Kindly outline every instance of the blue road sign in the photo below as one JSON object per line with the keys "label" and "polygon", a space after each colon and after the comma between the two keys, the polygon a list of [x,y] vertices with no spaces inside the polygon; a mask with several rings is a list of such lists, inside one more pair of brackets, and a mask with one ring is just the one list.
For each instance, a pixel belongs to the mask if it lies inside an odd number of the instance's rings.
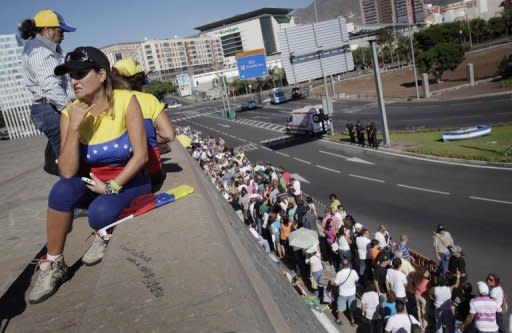
{"label": "blue road sign", "polygon": [[237,62],[240,80],[246,80],[255,78],[260,77],[267,76],[268,72],[267,73],[266,58],[263,52],[262,54],[258,54],[247,56],[237,57]]}

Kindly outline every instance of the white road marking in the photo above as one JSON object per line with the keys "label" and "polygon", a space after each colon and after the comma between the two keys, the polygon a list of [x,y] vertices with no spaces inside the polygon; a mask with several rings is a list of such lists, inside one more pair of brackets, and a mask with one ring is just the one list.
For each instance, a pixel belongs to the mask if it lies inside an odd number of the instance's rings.
{"label": "white road marking", "polygon": [[273,151],[273,150],[263,145],[260,146],[260,147],[265,150],[269,151]]}
{"label": "white road marking", "polygon": [[439,191],[431,189],[419,187],[411,186],[409,185],[397,184],[398,187],[406,188],[415,190],[427,192],[441,194],[446,195],[450,195],[450,193],[448,192]]}
{"label": "white road marking", "polygon": [[243,142],[247,142],[247,140],[242,138],[239,138],[237,139]]}
{"label": "white road marking", "polygon": [[294,160],[296,160],[306,164],[311,165],[312,163],[308,161],[295,157],[294,156]]}
{"label": "white road marking", "polygon": [[469,196],[470,199],[486,201],[491,202],[507,204],[512,205],[512,202],[508,201],[499,200],[487,198],[474,196]]}
{"label": "white road marking", "polygon": [[335,333],[339,332],[339,329],[335,326],[333,324],[328,318],[325,314],[325,313],[317,311],[313,309],[311,309],[311,310],[316,317],[323,326],[328,333]]}
{"label": "white road marking", "polygon": [[350,162],[361,163],[361,164],[374,165],[374,163],[369,161],[368,161],[355,157],[351,158],[347,158],[346,160]]}
{"label": "white road marking", "polygon": [[286,157],[289,157],[289,155],[278,151],[275,151],[275,153]]}
{"label": "white road marking", "polygon": [[297,173],[293,173],[290,175],[299,181],[299,182],[306,183],[310,184],[310,182],[298,174]]}
{"label": "white road marking", "polygon": [[220,126],[222,127],[229,128],[230,128],[230,125],[219,123],[216,124]]}
{"label": "white road marking", "polygon": [[377,182],[382,183],[386,182],[384,180],[368,177],[352,174],[349,174],[350,177],[358,178],[367,180]]}
{"label": "white road marking", "polygon": [[336,170],[326,167],[317,164],[316,167],[332,172],[337,173],[341,173],[340,171]]}
{"label": "white road marking", "polygon": [[343,158],[347,159],[350,157],[342,155],[328,152],[320,150],[320,153],[323,153],[329,155]]}

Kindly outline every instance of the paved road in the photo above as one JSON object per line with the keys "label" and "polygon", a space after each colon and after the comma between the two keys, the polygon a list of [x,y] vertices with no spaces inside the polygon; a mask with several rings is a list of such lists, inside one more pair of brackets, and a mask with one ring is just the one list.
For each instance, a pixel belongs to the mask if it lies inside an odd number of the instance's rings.
{"label": "paved road", "polygon": [[499,265],[508,261],[508,254],[512,248],[505,235],[512,231],[508,218],[512,213],[512,170],[466,167],[405,159],[373,151],[365,151],[320,140],[308,142],[298,142],[287,147],[271,149],[261,144],[262,141],[282,136],[278,124],[269,124],[275,127],[266,128],[241,122],[222,121],[216,115],[211,114],[178,121],[177,124],[186,124],[206,134],[222,135],[230,145],[246,150],[250,160],[271,161],[272,165],[283,166],[297,173],[308,182],[303,182],[304,190],[325,204],[329,193],[338,193],[349,212],[373,231],[380,222],[388,225],[395,239],[402,233],[409,234],[412,246],[432,257],[432,233],[437,223],[443,223],[453,234],[457,243],[463,246],[468,264],[471,281],[483,278],[488,271],[496,271],[506,278],[512,276],[512,268]]}
{"label": "paved road", "polygon": [[[443,101],[404,102],[387,104],[386,108],[388,119],[388,125],[390,129],[434,128],[445,128],[467,126],[485,123],[492,123],[510,122],[512,118],[512,93],[508,95],[459,100]],[[364,123],[368,121],[375,121],[380,125],[380,116],[376,102],[370,102],[343,100],[334,103],[334,126],[338,129],[345,126],[346,122],[359,120]],[[321,104],[321,100],[305,99],[306,100],[292,101],[284,104],[267,106],[257,109],[240,113],[240,118],[249,119],[284,125],[291,110],[308,104]]]}

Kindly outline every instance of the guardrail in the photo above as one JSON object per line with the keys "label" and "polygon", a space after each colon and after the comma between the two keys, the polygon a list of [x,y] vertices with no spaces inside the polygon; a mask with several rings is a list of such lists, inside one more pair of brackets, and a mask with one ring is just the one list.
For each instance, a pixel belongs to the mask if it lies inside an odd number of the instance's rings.
{"label": "guardrail", "polygon": [[19,105],[21,106],[9,107],[2,107],[2,114],[8,131],[9,139],[13,140],[18,138],[35,136],[41,135],[41,132],[37,130],[31,120],[30,115],[30,105]]}
{"label": "guardrail", "polygon": [[431,259],[414,250],[409,249],[409,252],[412,258],[414,258],[414,262],[412,263],[415,269],[424,268],[426,268],[429,272],[433,272],[435,269],[437,265],[437,263]]}

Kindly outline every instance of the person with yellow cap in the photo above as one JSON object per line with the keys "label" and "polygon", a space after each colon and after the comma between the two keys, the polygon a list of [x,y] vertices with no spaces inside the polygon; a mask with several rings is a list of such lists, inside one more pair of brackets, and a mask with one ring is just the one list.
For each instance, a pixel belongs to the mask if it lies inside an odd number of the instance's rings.
{"label": "person with yellow cap", "polygon": [[142,92],[142,88],[148,81],[145,73],[137,62],[130,58],[126,58],[118,61],[113,65],[113,76],[118,75],[120,80],[124,81],[126,89],[132,90],[140,104],[143,115],[148,143],[148,159],[147,166],[151,180],[153,192],[156,192],[162,185],[166,175],[160,158],[160,151],[159,144],[164,144],[174,140],[175,136],[175,131],[167,115],[164,111],[165,107],[154,95]]}
{"label": "person with yellow cap", "polygon": [[36,128],[46,135],[51,149],[46,148],[50,156],[46,156],[45,171],[56,174],[55,160],[60,155],[60,112],[65,106],[66,100],[74,99],[74,94],[67,76],[57,77],[54,73],[55,67],[63,63],[64,59],[60,45],[64,38],[64,32],[72,32],[77,29],[67,25],[61,15],[50,9],[45,9],[38,12],[33,19],[26,19],[19,26],[20,35],[26,41],[22,56],[25,75],[25,83],[28,89],[32,93],[31,118]]}

